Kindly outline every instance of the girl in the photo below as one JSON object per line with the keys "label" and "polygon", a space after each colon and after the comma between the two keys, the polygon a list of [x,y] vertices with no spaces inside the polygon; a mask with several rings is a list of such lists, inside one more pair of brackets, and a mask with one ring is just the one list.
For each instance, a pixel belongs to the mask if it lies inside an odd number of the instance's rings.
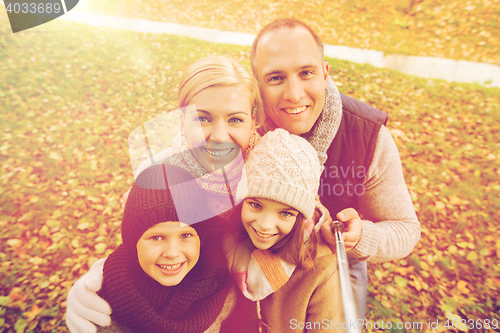
{"label": "girl", "polygon": [[[231,272],[243,294],[250,300],[256,301],[256,310],[258,321],[248,328],[249,332],[261,331],[286,332],[291,330],[301,332],[327,332],[342,331],[343,316],[340,295],[340,283],[338,274],[336,257],[320,237],[316,236],[324,216],[314,225],[315,208],[325,213],[316,196],[318,190],[321,168],[316,151],[305,139],[288,133],[281,128],[264,135],[250,154],[245,165],[246,177],[238,187],[237,198],[246,197],[240,207],[239,212],[235,212],[236,220],[236,233],[228,238],[225,245]],[[230,325],[238,325],[239,331],[246,327],[237,324],[240,318]]]}
{"label": "girl", "polygon": [[[200,201],[193,197],[193,193],[198,193],[192,186],[197,186],[190,175],[182,169],[171,165],[157,165],[148,169],[141,174],[133,186],[125,208],[122,223],[122,234],[123,242],[106,260],[103,271],[104,275],[103,286],[99,294],[108,301],[113,310],[112,325],[104,328],[100,328],[99,332],[169,332],[176,333],[219,332],[220,323],[229,313],[234,303],[234,291],[230,292],[231,283],[220,243],[217,239],[213,221],[198,222],[200,218]],[[163,189],[157,189],[161,183]]]}

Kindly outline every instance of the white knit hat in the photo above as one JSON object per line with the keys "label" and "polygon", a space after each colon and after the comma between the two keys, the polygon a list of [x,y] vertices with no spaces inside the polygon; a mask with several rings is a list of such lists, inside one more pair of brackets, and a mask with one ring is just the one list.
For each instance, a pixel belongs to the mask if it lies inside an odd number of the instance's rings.
{"label": "white knit hat", "polygon": [[277,129],[264,135],[249,154],[245,166],[245,171],[237,190],[237,201],[241,201],[246,197],[253,197],[274,200],[290,206],[298,210],[308,219],[312,218],[315,207],[315,199],[318,191],[321,172],[321,167],[316,150],[304,139],[298,136],[289,134],[285,129]]}

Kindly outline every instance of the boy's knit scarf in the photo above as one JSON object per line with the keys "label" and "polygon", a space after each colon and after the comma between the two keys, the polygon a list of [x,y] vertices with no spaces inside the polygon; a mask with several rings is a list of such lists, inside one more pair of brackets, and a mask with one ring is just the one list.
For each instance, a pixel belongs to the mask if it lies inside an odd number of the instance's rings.
{"label": "boy's knit scarf", "polygon": [[224,256],[221,250],[221,244],[212,241],[209,245],[202,245],[198,262],[186,276],[179,285],[170,287],[161,285],[144,272],[137,261],[136,252],[128,249],[122,244],[107,259],[104,266],[104,274],[103,289],[99,294],[108,301],[114,313],[122,323],[135,332],[182,333],[204,332],[211,326],[220,314],[227,296],[231,282]]}

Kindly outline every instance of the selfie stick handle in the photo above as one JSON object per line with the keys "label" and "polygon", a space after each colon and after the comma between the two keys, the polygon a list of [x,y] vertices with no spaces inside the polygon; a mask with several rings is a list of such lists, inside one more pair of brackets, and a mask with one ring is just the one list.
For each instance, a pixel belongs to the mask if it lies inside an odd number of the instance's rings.
{"label": "selfie stick handle", "polygon": [[362,333],[357,321],[358,318],[356,306],[354,300],[350,279],[347,256],[343,239],[342,232],[344,228],[343,223],[336,221],[332,225],[332,231],[335,235],[336,241],[336,248],[339,270],[341,291],[342,299],[345,321],[348,327],[346,332],[351,333]]}

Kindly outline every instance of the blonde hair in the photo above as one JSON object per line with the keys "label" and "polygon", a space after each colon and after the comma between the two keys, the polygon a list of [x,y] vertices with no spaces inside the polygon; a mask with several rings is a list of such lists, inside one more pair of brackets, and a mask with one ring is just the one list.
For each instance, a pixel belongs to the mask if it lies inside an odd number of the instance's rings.
{"label": "blonde hair", "polygon": [[212,56],[199,59],[188,67],[181,77],[178,92],[178,100],[180,108],[188,106],[192,98],[206,88],[217,86],[241,86],[250,100],[252,109],[252,117],[256,124],[257,129],[264,123],[265,116],[257,82],[253,75],[240,64],[234,60],[224,56]]}

